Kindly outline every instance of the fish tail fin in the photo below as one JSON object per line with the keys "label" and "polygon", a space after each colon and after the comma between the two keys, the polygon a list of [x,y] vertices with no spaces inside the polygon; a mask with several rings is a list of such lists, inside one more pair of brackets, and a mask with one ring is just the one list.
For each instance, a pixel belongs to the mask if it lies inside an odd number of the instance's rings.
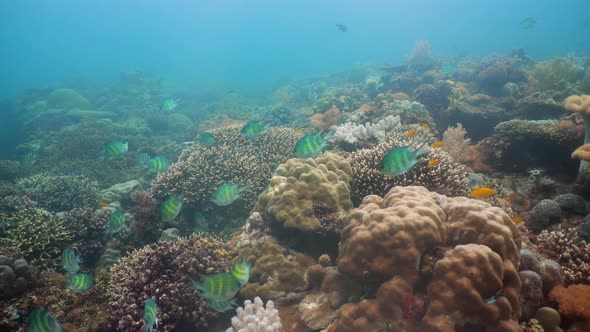
{"label": "fish tail fin", "polygon": [[324,140],[327,141],[328,141],[334,138],[335,133],[335,129],[332,129],[326,133],[323,137]]}

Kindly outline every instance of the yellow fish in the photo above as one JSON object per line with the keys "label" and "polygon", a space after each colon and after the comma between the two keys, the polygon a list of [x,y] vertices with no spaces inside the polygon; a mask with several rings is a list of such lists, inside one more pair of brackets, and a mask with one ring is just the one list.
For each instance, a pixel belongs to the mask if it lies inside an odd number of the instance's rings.
{"label": "yellow fish", "polygon": [[433,149],[434,148],[442,148],[444,146],[444,142],[440,141],[438,141],[432,144]]}
{"label": "yellow fish", "polygon": [[521,217],[516,217],[511,220],[517,225],[523,222],[525,220]]}
{"label": "yellow fish", "polygon": [[417,134],[417,131],[415,130],[410,130],[405,134],[405,138],[407,139],[413,137]]}
{"label": "yellow fish", "polygon": [[440,164],[440,160],[436,159],[431,160],[428,164],[428,168],[433,168],[439,165]]}
{"label": "yellow fish", "polygon": [[424,124],[421,126],[425,129],[429,129],[429,125],[428,124]]}
{"label": "yellow fish", "polygon": [[479,187],[472,190],[471,189],[470,196],[471,196],[475,198],[488,198],[496,194],[496,191],[488,187]]}

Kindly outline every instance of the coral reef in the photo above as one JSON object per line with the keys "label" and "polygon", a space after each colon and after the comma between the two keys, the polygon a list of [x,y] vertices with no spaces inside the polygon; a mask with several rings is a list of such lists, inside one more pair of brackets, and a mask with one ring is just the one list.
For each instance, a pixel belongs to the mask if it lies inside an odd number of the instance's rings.
{"label": "coral reef", "polygon": [[0,298],[8,298],[17,296],[36,285],[38,277],[38,270],[33,266],[28,264],[24,258],[20,258],[13,261],[6,256],[0,254]]}
{"label": "coral reef", "polygon": [[373,138],[380,140],[386,137],[386,133],[397,128],[401,125],[399,116],[390,115],[375,123],[356,124],[351,122],[348,122],[342,125],[336,127],[333,137],[334,140],[341,141],[351,144],[355,144],[359,141],[366,140]]}
{"label": "coral reef", "polygon": [[484,202],[461,197],[451,198],[430,192],[423,187],[395,187],[385,197],[369,196],[345,219],[342,233],[337,265],[339,270],[350,275],[374,290],[376,298],[341,306],[338,319],[329,327],[328,331],[354,331],[388,327],[393,330],[424,331],[461,331],[476,328],[480,330],[519,331],[520,304],[518,298],[520,283],[516,269],[518,265],[521,235],[509,216],[501,210]]}
{"label": "coral reef", "polygon": [[[421,185],[441,193],[449,195],[465,195],[468,191],[469,181],[462,166],[454,161],[445,151],[437,148],[424,148],[428,150],[427,158],[421,158],[416,166],[406,173],[396,177],[387,176],[379,169],[384,155],[390,150],[396,147],[411,145],[426,139],[423,135],[418,135],[409,139],[403,137],[412,127],[407,127],[400,130],[394,131],[380,143],[371,148],[358,150],[350,154],[348,158],[352,168],[353,174],[351,185],[351,195],[354,201],[358,202],[364,196],[373,194],[383,195],[394,186]],[[439,160],[438,166],[428,167],[430,160]]]}
{"label": "coral reef", "polygon": [[549,294],[550,299],[558,303],[559,313],[564,316],[572,318],[577,318],[586,320],[590,320],[590,285],[575,285],[575,284],[567,287],[559,286],[554,288]]}
{"label": "coral reef", "polygon": [[98,192],[98,183],[85,177],[73,176],[54,176],[46,174],[38,174],[29,177],[23,178],[17,181],[15,187],[18,193],[22,195],[26,195],[33,200],[37,202],[39,206],[55,212],[61,212],[69,210],[76,207],[89,206],[95,206]]}
{"label": "coral reef", "polygon": [[99,195],[98,195],[100,202],[106,203],[121,202],[126,199],[129,199],[131,193],[140,185],[139,181],[135,180],[130,180],[125,182],[115,184],[108,188],[100,191]]}
{"label": "coral reef", "polygon": [[291,155],[292,149],[296,142],[302,135],[295,130],[286,128],[271,128],[262,136],[250,141],[246,140],[241,134],[242,125],[234,125],[209,131],[216,137],[216,145],[209,147],[197,144],[193,144],[184,149],[179,158],[167,171],[159,174],[152,184],[151,191],[156,199],[161,200],[171,195],[183,193],[185,202],[189,207],[197,207],[202,210],[209,210],[216,207],[210,200],[215,189],[224,183],[249,184],[249,189],[243,193],[239,201],[234,203],[233,208],[238,212],[243,211],[236,204],[243,204],[245,209],[252,207],[256,200],[257,195],[263,191],[274,169],[277,165],[286,161]]}
{"label": "coral reef", "polygon": [[73,241],[78,242],[77,249],[84,260],[86,265],[92,265],[97,262],[106,243],[104,236],[104,232],[107,228],[111,212],[109,209],[100,209],[95,211],[91,208],[75,208],[65,213],[63,222],[72,235]]}
{"label": "coral reef", "polygon": [[236,309],[236,315],[231,319],[232,327],[227,329],[226,332],[280,332],[282,328],[278,310],[274,308],[274,304],[270,299],[265,305],[260,297],[256,297],[253,302],[249,300],[244,301],[244,307],[240,307]]}
{"label": "coral reef", "polygon": [[0,160],[0,181],[6,181],[11,182],[18,178],[23,176],[24,170],[20,163],[16,161],[12,160]]}
{"label": "coral reef", "polygon": [[470,138],[464,138],[467,133],[463,127],[460,123],[455,127],[451,127],[447,128],[443,134],[442,142],[444,143],[443,150],[447,152],[452,159],[458,162],[462,162],[468,159],[468,154],[467,152],[471,142]]}
{"label": "coral reef", "polygon": [[563,269],[565,285],[578,284],[590,284],[590,245],[580,240],[577,236],[575,229],[559,229],[552,231],[543,230],[536,240],[538,246],[538,250],[549,258],[559,262]]}
{"label": "coral reef", "polygon": [[331,153],[327,153],[314,159],[290,159],[284,164],[279,165],[270,181],[269,187],[260,195],[254,210],[260,212],[263,218],[269,221],[272,227],[279,227],[287,229],[294,229],[305,232],[340,232],[338,219],[349,212],[352,208],[352,202],[350,198],[350,183],[352,171],[349,163],[344,158]]}
{"label": "coral reef", "polygon": [[133,223],[131,224],[131,228],[136,239],[141,242],[151,242],[156,240],[160,234],[160,218],[159,218],[157,201],[152,196],[149,192],[140,191],[131,193],[131,201],[132,205],[130,210],[133,217]]}
{"label": "coral reef", "polygon": [[340,117],[340,110],[336,107],[334,107],[322,114],[314,114],[310,119],[311,124],[315,129],[322,130],[326,131],[331,129],[338,124]]}
{"label": "coral reef", "polygon": [[307,286],[307,282],[305,278],[305,272],[307,268],[315,263],[314,259],[299,253],[293,252],[281,246],[273,238],[265,238],[251,244],[240,251],[240,255],[236,258],[236,262],[245,259],[252,267],[249,283],[240,290],[240,295],[245,298],[251,298],[258,296],[264,299],[277,299],[283,297],[289,293],[294,291],[303,289]]}
{"label": "coral reef", "polygon": [[0,214],[0,220],[2,220],[3,226],[0,230],[0,252],[5,251],[1,248],[8,248],[15,249],[27,259],[32,264],[39,267],[54,267],[56,264],[56,260],[67,246],[71,244],[72,234],[62,218],[50,212],[36,208],[29,208],[6,214]]}
{"label": "coral reef", "polygon": [[194,234],[187,238],[181,238],[174,242],[160,242],[156,244],[151,244],[131,253],[126,257],[118,261],[110,270],[111,278],[108,285],[107,293],[111,310],[110,319],[111,328],[121,330],[139,330],[144,327],[143,314],[142,310],[145,300],[153,297],[158,305],[159,328],[165,331],[172,331],[177,324],[183,321],[189,321],[194,326],[206,324],[208,320],[217,316],[216,312],[208,306],[206,301],[198,296],[198,291],[190,289],[191,279],[198,281],[201,275],[227,271],[229,265],[228,254],[219,240],[211,236],[202,234]]}
{"label": "coral reef", "polygon": [[550,60],[537,63],[529,72],[529,78],[528,87],[531,91],[558,90],[562,90],[567,87],[568,84],[574,83],[580,70],[573,61],[561,57],[557,57]]}

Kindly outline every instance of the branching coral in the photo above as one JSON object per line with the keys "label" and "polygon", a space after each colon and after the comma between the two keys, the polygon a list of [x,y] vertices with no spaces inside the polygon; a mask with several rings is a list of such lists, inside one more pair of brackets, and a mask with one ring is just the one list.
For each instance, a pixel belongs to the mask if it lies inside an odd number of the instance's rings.
{"label": "branching coral", "polygon": [[139,191],[141,192],[135,192],[131,194],[131,198],[132,206],[131,211],[134,221],[131,227],[137,240],[141,242],[155,240],[160,234],[160,221],[158,213],[158,206],[156,201],[149,192]]}
{"label": "branching coral", "polygon": [[187,147],[180,156],[178,162],[174,163],[167,171],[159,174],[152,184],[151,191],[157,199],[163,199],[169,196],[184,193],[185,202],[191,207],[197,207],[202,210],[209,210],[214,208],[214,204],[210,201],[215,189],[225,183],[233,183],[243,185],[250,184],[249,189],[243,193],[240,199],[231,206],[241,211],[236,205],[242,204],[246,208],[252,207],[256,200],[257,195],[263,191],[275,167],[279,164],[286,161],[291,155],[293,147],[297,141],[302,135],[293,129],[283,128],[271,128],[262,136],[250,141],[246,140],[241,133],[241,125],[233,125],[209,131],[216,137],[216,145],[209,147],[197,144],[193,144]]}
{"label": "branching coral", "polygon": [[540,253],[547,255],[550,258],[560,263],[563,269],[565,280],[565,285],[575,284],[579,283],[586,284],[590,284],[590,245],[580,240],[577,236],[575,229],[561,229],[553,231],[543,231],[537,238]]}
{"label": "branching coral", "polygon": [[4,247],[15,248],[21,253],[34,265],[40,267],[54,267],[57,259],[64,248],[71,244],[72,235],[63,219],[50,212],[40,209],[34,208],[18,210],[13,213],[0,215],[0,220],[2,220],[4,227],[0,229],[0,248]]}
{"label": "branching coral", "polygon": [[[353,175],[351,197],[358,202],[364,196],[373,194],[382,195],[394,186],[417,185],[422,185],[432,190],[449,195],[465,195],[468,191],[469,181],[462,166],[454,161],[446,152],[436,148],[426,148],[428,153],[426,158],[421,158],[416,166],[406,173],[396,177],[387,176],[379,169],[384,155],[393,148],[413,144],[414,146],[426,138],[420,134],[409,139],[403,137],[408,130],[416,128],[407,126],[393,132],[379,144],[369,149],[363,149],[353,152],[348,159],[352,167]],[[438,166],[428,167],[430,160],[439,160]]]}
{"label": "branching coral", "polygon": [[358,209],[353,210],[344,223],[338,258],[338,269],[366,285],[376,298],[344,305],[340,309],[339,318],[330,326],[329,331],[363,331],[388,326],[390,330],[445,332],[474,330],[489,331],[519,331],[518,320],[520,309],[518,294],[520,283],[516,269],[518,265],[521,235],[509,216],[500,209],[481,201],[461,197],[451,198],[430,192],[422,187],[395,187],[385,197],[367,196]]}
{"label": "branching coral", "polygon": [[[338,218],[352,209],[349,186],[352,171],[349,163],[343,158],[331,153],[327,153],[315,159],[290,159],[284,164],[279,165],[267,188],[259,197],[255,210],[261,213],[264,219],[268,219],[273,225],[288,229],[295,229],[306,232],[321,232],[331,231],[340,232]],[[327,218],[327,214],[335,214],[336,218]]]}
{"label": "branching coral", "polygon": [[198,297],[198,291],[190,289],[191,279],[199,281],[200,276],[214,273],[227,271],[229,264],[228,254],[219,240],[208,235],[200,234],[194,234],[187,238],[179,238],[175,243],[163,242],[149,245],[133,252],[115,264],[111,269],[111,279],[107,289],[107,293],[110,299],[109,306],[112,310],[110,318],[111,328],[124,331],[139,330],[144,327],[143,314],[142,310],[146,299],[154,297],[159,308],[158,316],[160,327],[163,331],[170,331],[174,329],[177,323],[183,320],[192,322],[195,326],[206,324],[207,320],[217,316],[216,312],[208,306],[206,300]]}
{"label": "branching coral", "polygon": [[67,211],[75,207],[88,206],[93,206],[96,202],[98,191],[98,183],[87,178],[74,176],[54,176],[46,174],[39,174],[20,179],[16,184],[17,191],[22,195],[26,195],[39,204],[39,206],[57,212]]}
{"label": "branching coral", "polygon": [[100,209],[95,211],[91,208],[85,207],[83,208],[76,208],[64,214],[64,223],[72,235],[73,240],[79,242],[77,249],[84,259],[87,266],[94,264],[98,260],[106,240],[103,232],[108,226],[108,222],[111,212],[109,209]]}
{"label": "branching coral", "polygon": [[469,138],[464,138],[467,132],[460,123],[455,127],[451,127],[447,128],[443,134],[442,142],[444,143],[443,150],[447,152],[455,161],[459,162],[463,162],[467,160],[469,156],[468,151],[471,141]]}

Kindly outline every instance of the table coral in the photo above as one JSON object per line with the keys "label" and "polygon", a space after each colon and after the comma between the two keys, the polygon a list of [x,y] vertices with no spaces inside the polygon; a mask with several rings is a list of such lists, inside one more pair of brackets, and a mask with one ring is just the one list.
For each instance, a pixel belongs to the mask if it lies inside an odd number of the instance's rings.
{"label": "table coral", "polygon": [[249,184],[251,188],[243,193],[239,201],[235,202],[232,206],[236,211],[241,203],[246,210],[253,206],[257,197],[264,189],[276,166],[290,158],[293,147],[302,134],[295,130],[287,128],[269,128],[264,135],[249,142],[241,133],[242,125],[237,124],[209,131],[216,137],[216,145],[209,147],[194,143],[185,148],[176,162],[166,171],[159,174],[152,184],[151,190],[157,200],[162,200],[172,195],[183,193],[186,205],[190,207],[198,207],[203,210],[210,210],[216,208],[211,201],[214,189],[225,183],[233,183],[243,185]]}
{"label": "table coral", "polygon": [[264,219],[270,220],[272,226],[277,226],[287,229],[295,229],[306,232],[331,231],[340,232],[338,218],[352,210],[349,185],[352,172],[350,165],[344,158],[331,153],[327,153],[315,159],[291,159],[284,164],[279,165],[271,179],[268,187],[259,197],[255,210],[260,212]]}
{"label": "table coral", "polygon": [[370,195],[345,219],[339,249],[337,268],[367,286],[369,294],[375,294],[375,298],[341,306],[339,317],[328,330],[333,331],[355,331],[385,327],[394,330],[444,332],[463,331],[475,328],[482,331],[519,331],[520,302],[518,298],[520,283],[517,273],[521,236],[517,228],[505,212],[484,202],[463,197],[449,198],[427,190],[423,187],[396,187],[383,197]]}
{"label": "table coral", "polygon": [[161,242],[149,245],[133,252],[126,257],[118,261],[111,269],[111,279],[107,289],[107,293],[110,299],[109,307],[112,308],[110,319],[112,329],[129,331],[142,329],[144,325],[143,316],[143,309],[145,302],[148,298],[154,297],[159,308],[158,316],[161,330],[166,331],[172,331],[180,320],[189,321],[195,326],[205,325],[208,320],[217,316],[217,312],[207,305],[206,300],[199,297],[197,290],[190,289],[191,279],[199,281],[200,276],[214,273],[227,271],[229,264],[228,254],[224,248],[223,243],[211,236],[202,234],[194,234],[187,238],[179,238],[175,243]]}
{"label": "table coral", "polygon": [[[351,183],[351,194],[353,201],[359,201],[366,195],[384,195],[387,191],[395,186],[420,185],[432,190],[448,195],[466,195],[469,189],[469,181],[463,166],[454,161],[447,152],[437,148],[425,147],[428,152],[427,156],[420,159],[416,166],[404,174],[396,177],[387,176],[379,169],[384,155],[393,148],[413,144],[415,145],[425,139],[424,134],[418,129],[419,134],[409,139],[403,136],[411,129],[416,129],[416,126],[404,126],[397,130],[391,132],[390,136],[374,147],[352,152],[348,158],[352,168],[353,179]],[[436,159],[440,163],[434,167],[428,167],[429,162]]]}

